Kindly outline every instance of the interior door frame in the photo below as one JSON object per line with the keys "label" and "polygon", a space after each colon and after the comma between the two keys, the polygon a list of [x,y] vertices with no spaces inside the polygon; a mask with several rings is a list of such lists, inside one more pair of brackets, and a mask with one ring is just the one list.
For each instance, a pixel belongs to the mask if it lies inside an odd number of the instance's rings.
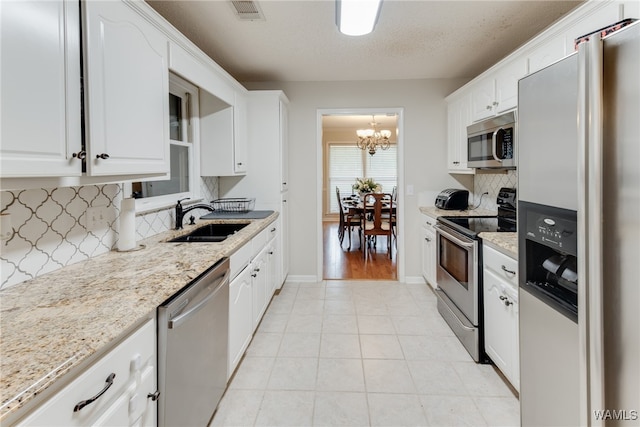
{"label": "interior door frame", "polygon": [[[324,260],[323,243],[323,198],[324,170],[323,165],[324,157],[322,117],[326,115],[378,115],[392,113],[397,115],[397,127],[398,131],[397,140],[397,194],[398,206],[404,207],[404,125],[404,108],[399,107],[389,108],[353,108],[331,109],[317,109],[317,139],[316,146],[317,152],[316,156],[317,160],[317,185],[316,189],[317,223],[316,237],[317,245],[317,264],[316,268],[318,280],[324,280],[323,265]],[[398,211],[397,220],[397,249],[396,253],[397,259],[397,280],[401,283],[405,282],[404,232],[405,212],[401,207]]]}

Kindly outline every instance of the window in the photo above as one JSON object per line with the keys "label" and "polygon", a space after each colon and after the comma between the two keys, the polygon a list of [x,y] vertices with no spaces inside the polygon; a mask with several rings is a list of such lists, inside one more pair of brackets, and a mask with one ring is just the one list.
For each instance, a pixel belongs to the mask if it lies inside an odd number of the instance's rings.
{"label": "window", "polygon": [[193,199],[199,198],[199,187],[196,180],[199,175],[199,165],[197,154],[199,143],[197,126],[198,122],[198,89],[188,82],[175,75],[170,75],[169,86],[169,103],[170,169],[167,179],[161,180],[157,179],[132,183],[130,189],[125,188],[125,192],[133,195],[136,199],[136,207],[138,211],[174,205],[178,199],[188,198]]}
{"label": "window", "polygon": [[329,142],[328,147],[328,186],[327,196],[329,200],[329,213],[338,213],[338,206],[334,188],[338,187],[342,195],[352,194],[352,186],[358,177],[372,178],[382,186],[382,191],[390,193],[397,184],[397,145],[393,144],[386,150],[379,150],[372,156],[365,151],[357,149],[353,142]]}

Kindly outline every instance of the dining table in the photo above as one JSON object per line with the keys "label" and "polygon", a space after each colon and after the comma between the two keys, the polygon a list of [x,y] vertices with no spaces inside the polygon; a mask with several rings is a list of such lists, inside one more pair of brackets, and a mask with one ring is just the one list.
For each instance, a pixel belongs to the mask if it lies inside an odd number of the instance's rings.
{"label": "dining table", "polygon": [[[355,216],[360,215],[360,217],[367,215],[372,216],[373,206],[369,206],[365,208],[363,197],[354,193],[353,195],[349,196],[342,197],[342,202],[343,206],[346,210],[345,215],[348,216]],[[383,203],[382,209],[383,213],[388,213],[390,208],[391,203]],[[394,202],[393,211],[393,216],[395,216],[397,210]],[[367,219],[371,219],[370,217]]]}

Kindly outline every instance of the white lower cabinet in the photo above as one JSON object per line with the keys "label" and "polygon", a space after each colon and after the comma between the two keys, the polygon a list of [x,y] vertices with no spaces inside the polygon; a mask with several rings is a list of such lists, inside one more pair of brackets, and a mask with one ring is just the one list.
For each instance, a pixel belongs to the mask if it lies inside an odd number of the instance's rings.
{"label": "white lower cabinet", "polygon": [[510,382],[515,389],[519,391],[519,316],[517,270],[517,261],[497,251],[490,247],[484,246],[483,250],[484,260],[484,288],[485,350],[487,354]]}
{"label": "white lower cabinet", "polygon": [[268,283],[269,275],[266,262],[267,252],[266,246],[251,263],[251,280],[253,292],[253,304],[252,308],[253,318],[253,329],[257,328],[266,308],[268,302],[267,297],[272,296],[267,294],[267,288],[270,287]]}
{"label": "white lower cabinet", "polygon": [[421,240],[421,257],[422,275],[429,285],[435,290],[437,286],[436,275],[437,262],[436,256],[436,236],[434,226],[436,222],[436,219],[422,213],[421,218],[422,229]]}
{"label": "white lower cabinet", "polygon": [[228,349],[229,353],[228,362],[228,378],[231,376],[242,357],[251,340],[253,331],[253,317],[252,308],[253,300],[251,276],[252,271],[249,265],[230,283],[229,308],[229,328]]}
{"label": "white lower cabinet", "polygon": [[277,268],[278,257],[276,255],[277,222],[274,222],[234,253],[230,259],[232,279],[230,283],[229,318],[228,357],[228,379],[232,375],[250,343],[254,333],[263,316],[276,288]]}
{"label": "white lower cabinet", "polygon": [[[90,425],[103,426],[156,426],[156,402],[147,396],[156,392],[156,335],[155,320],[151,319],[37,409],[17,424],[21,426],[86,426]],[[104,390],[102,394],[93,401],[85,403],[98,395]]]}

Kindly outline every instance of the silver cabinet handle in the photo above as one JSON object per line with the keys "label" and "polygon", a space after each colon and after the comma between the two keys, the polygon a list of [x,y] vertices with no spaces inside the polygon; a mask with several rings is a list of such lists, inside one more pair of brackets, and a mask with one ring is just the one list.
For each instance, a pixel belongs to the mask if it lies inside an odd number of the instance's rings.
{"label": "silver cabinet handle", "polygon": [[427,242],[431,242],[433,240],[429,239],[431,238],[425,237],[425,239]]}
{"label": "silver cabinet handle", "polygon": [[514,275],[516,275],[516,272],[508,269],[503,265],[502,264],[501,268],[504,272]]}
{"label": "silver cabinet handle", "polygon": [[106,153],[101,153],[96,156],[97,159],[105,159],[103,160],[109,159],[110,156]]}
{"label": "silver cabinet handle", "polygon": [[86,157],[86,151],[82,150],[77,153],[73,153],[72,156],[72,157],[77,158],[81,160],[84,160]]}
{"label": "silver cabinet handle", "polygon": [[77,412],[95,401],[99,398],[113,385],[116,374],[112,373],[106,378],[106,384],[102,390],[97,394],[91,398],[80,402],[75,405],[73,412]]}

